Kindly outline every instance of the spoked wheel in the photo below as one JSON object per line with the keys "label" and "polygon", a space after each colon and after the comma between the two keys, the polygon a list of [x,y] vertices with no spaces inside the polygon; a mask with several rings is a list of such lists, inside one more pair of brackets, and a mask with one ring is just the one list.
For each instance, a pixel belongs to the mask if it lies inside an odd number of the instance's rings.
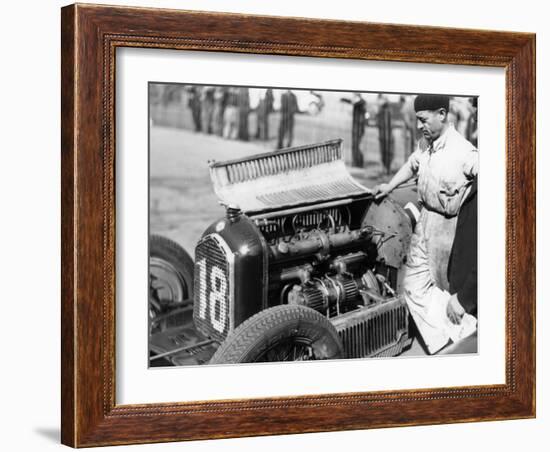
{"label": "spoked wheel", "polygon": [[332,359],[342,358],[344,354],[342,344],[334,327],[325,317],[313,309],[297,305],[281,305],[261,311],[243,323],[231,333],[220,346],[212,358],[209,364],[220,364],[260,362],[297,361]]}
{"label": "spoked wheel", "polygon": [[187,252],[178,244],[167,238],[153,235],[150,240],[149,275],[150,288],[149,301],[149,327],[150,334],[165,330],[170,323],[171,318],[175,311],[192,305],[193,295],[193,284],[194,266],[193,261]]}
{"label": "spoked wheel", "polygon": [[314,353],[311,340],[304,337],[293,337],[274,344],[262,354],[258,356],[255,362],[269,362],[292,361],[303,361],[316,359]]}

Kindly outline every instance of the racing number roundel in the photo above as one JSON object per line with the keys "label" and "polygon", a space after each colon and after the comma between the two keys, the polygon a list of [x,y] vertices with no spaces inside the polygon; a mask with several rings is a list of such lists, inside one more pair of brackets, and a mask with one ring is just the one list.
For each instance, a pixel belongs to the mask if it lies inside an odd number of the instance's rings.
{"label": "racing number roundel", "polygon": [[200,286],[205,289],[200,291],[199,304],[199,316],[206,321],[207,315],[214,329],[221,333],[225,331],[227,316],[226,296],[227,292],[227,281],[225,273],[220,267],[213,265],[208,269],[206,259],[202,259],[197,262],[197,267],[200,273],[199,276]]}

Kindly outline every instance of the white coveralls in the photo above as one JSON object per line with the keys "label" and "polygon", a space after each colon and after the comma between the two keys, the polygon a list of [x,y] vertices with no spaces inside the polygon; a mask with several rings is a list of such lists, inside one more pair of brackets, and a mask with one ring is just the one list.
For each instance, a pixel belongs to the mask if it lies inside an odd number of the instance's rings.
{"label": "white coveralls", "polygon": [[407,163],[414,174],[418,174],[418,193],[422,210],[412,237],[406,264],[403,283],[404,289],[404,296],[412,316],[430,353],[435,353],[447,344],[450,338],[455,341],[472,333],[476,327],[476,319],[465,313],[461,325],[452,324],[446,314],[447,303],[450,297],[447,270],[450,253],[455,234],[457,216],[461,205],[468,193],[471,179],[478,173],[478,154],[473,145],[457,132],[452,123],[441,137],[435,140],[431,146],[421,140],[418,148],[409,158]]}

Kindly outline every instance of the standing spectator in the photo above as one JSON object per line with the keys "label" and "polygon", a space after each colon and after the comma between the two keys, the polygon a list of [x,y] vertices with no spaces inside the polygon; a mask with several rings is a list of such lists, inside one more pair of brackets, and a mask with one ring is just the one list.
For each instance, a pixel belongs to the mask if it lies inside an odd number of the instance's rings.
{"label": "standing spectator", "polygon": [[219,86],[215,88],[214,93],[213,121],[213,133],[221,137],[223,133],[223,122],[224,112],[226,101],[226,88]]}
{"label": "standing spectator", "polygon": [[[297,99],[294,93],[290,90],[286,90],[281,97],[281,117],[279,126],[278,141],[277,148],[279,149],[292,146],[294,123],[294,116],[298,109]],[[286,138],[286,145],[284,144]]]}
{"label": "standing spectator", "polygon": [[238,107],[238,88],[232,88],[234,87],[228,89],[226,99],[226,106],[224,112],[224,122],[223,137],[227,139],[236,139],[238,135],[239,114]]}
{"label": "standing spectator", "polygon": [[201,128],[201,87],[197,86],[191,86],[187,88],[189,98],[188,99],[188,105],[191,110],[194,127],[195,132],[200,132]]}
{"label": "standing spectator", "polygon": [[273,110],[273,104],[274,100],[273,91],[271,88],[268,88],[260,99],[257,109],[257,125],[256,138],[265,141],[269,140],[269,115]]}
{"label": "standing spectator", "polygon": [[449,121],[454,123],[456,130],[466,138],[467,138],[467,130],[469,119],[472,113],[472,106],[470,102],[469,98],[463,97],[452,97],[450,103],[450,112]]}
{"label": "standing spectator", "polygon": [[382,161],[386,174],[390,174],[393,155],[393,146],[392,123],[389,101],[380,94],[379,97],[379,109],[377,118],[379,137],[379,142]]}
{"label": "standing spectator", "polygon": [[352,138],[351,142],[352,150],[352,166],[362,168],[364,165],[363,151],[361,149],[361,143],[365,132],[367,105],[365,100],[360,93],[354,93],[352,99],[341,98],[341,101],[349,103],[353,106],[352,115]]}
{"label": "standing spectator", "polygon": [[416,142],[416,116],[413,103],[412,96],[400,96],[400,113],[402,118],[403,124],[404,153],[405,160],[414,152]]}
{"label": "standing spectator", "polygon": [[472,111],[469,117],[468,121],[466,134],[466,138],[471,142],[477,147],[478,137],[478,128],[477,117],[478,103],[478,99],[479,98],[475,97],[470,99],[471,105],[471,109]]}
{"label": "standing spectator", "polygon": [[238,89],[238,137],[240,140],[247,141],[249,140],[248,119],[249,112],[250,108],[250,99],[249,92],[248,88],[242,87]]}
{"label": "standing spectator", "polygon": [[450,255],[448,269],[449,291],[452,295],[447,307],[447,314],[452,323],[459,324],[465,312],[477,317],[477,223],[477,177],[474,177],[470,190],[459,211],[455,235]]}
{"label": "standing spectator", "polygon": [[201,112],[202,116],[201,120],[202,128],[203,133],[212,134],[212,123],[214,107],[214,87],[210,86],[204,86],[201,93]]}

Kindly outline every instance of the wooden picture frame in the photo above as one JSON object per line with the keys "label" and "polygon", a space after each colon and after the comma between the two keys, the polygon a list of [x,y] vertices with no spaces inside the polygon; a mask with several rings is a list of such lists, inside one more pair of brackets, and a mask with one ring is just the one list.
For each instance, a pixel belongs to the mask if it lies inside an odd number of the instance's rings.
{"label": "wooden picture frame", "polygon": [[[62,350],[61,361],[62,389],[62,443],[75,447],[188,440],[492,420],[535,417],[535,34],[229,14],[75,4],[62,8]],[[201,402],[175,401],[171,403],[123,406],[115,404],[115,111],[114,98],[116,48],[134,47],[337,58],[500,67],[506,70],[506,380],[502,385],[352,393]]]}

